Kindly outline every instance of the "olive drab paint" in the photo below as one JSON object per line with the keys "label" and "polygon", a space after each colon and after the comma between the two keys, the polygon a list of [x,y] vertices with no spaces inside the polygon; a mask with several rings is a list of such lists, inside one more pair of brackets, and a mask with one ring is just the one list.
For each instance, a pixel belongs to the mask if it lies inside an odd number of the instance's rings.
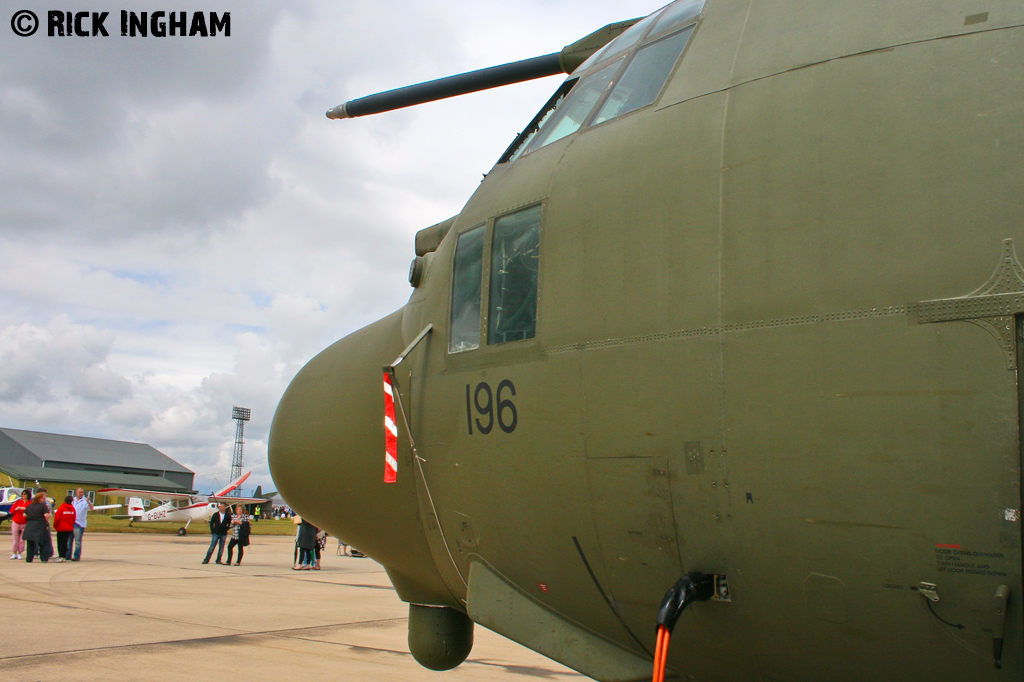
{"label": "olive drab paint", "polygon": [[[399,596],[419,610],[409,635],[421,660],[437,668],[458,664],[470,643],[474,621],[601,681],[651,679],[659,603],[680,577],[695,570],[714,576],[720,593],[689,608],[676,627],[666,665],[680,680],[745,682],[976,681],[1020,680],[1024,667],[1021,525],[1021,397],[1017,379],[1024,339],[1024,107],[1024,4],[1001,0],[970,8],[945,0],[838,2],[834,0],[711,0],[673,3],[661,12],[580,41],[567,80],[486,176],[459,215],[418,234],[407,306],[326,348],[298,374],[279,404],[270,435],[270,465],[279,490],[298,512],[384,564]],[[381,367],[391,367],[398,407],[397,482],[381,482]]]}

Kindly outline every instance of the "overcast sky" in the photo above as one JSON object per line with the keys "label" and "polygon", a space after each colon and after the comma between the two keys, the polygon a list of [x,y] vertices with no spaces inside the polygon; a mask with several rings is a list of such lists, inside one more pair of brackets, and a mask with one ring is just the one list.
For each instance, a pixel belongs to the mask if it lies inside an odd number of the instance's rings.
{"label": "overcast sky", "polygon": [[[267,436],[276,404],[297,369],[326,345],[403,305],[411,291],[405,279],[416,231],[457,213],[502,151],[561,83],[556,77],[347,122],[326,120],[324,111],[346,100],[403,85],[557,51],[607,23],[648,14],[665,3],[654,0],[379,1],[329,0],[172,3],[29,1],[5,7],[0,34],[0,426],[149,443],[196,472],[196,486],[204,492],[228,480],[234,439],[231,405],[253,409],[246,429],[245,464],[255,472],[249,482],[274,490],[267,465]],[[119,10],[231,11],[231,37],[120,37]],[[46,37],[46,11],[58,9],[108,11],[107,37]],[[9,15],[22,8],[35,11],[45,24],[33,37],[15,35]]]}

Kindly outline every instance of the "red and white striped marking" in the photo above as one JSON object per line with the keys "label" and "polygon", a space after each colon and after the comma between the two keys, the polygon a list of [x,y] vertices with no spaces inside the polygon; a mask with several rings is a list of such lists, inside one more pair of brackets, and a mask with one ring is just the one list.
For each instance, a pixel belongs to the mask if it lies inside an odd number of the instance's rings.
{"label": "red and white striped marking", "polygon": [[385,446],[386,444],[384,483],[395,483],[397,479],[397,426],[395,420],[395,409],[392,385],[388,373],[384,373],[383,378],[385,405],[385,414],[384,418],[385,430]]}

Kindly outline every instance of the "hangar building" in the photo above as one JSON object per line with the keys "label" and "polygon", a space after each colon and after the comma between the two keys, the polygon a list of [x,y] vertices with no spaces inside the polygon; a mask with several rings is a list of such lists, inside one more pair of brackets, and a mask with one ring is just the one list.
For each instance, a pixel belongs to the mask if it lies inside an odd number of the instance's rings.
{"label": "hangar building", "polygon": [[116,487],[187,493],[192,492],[194,473],[149,445],[145,444],[4,428],[0,428],[0,486],[27,487],[47,487],[53,498],[63,497],[65,491],[82,486],[92,500],[97,489]]}

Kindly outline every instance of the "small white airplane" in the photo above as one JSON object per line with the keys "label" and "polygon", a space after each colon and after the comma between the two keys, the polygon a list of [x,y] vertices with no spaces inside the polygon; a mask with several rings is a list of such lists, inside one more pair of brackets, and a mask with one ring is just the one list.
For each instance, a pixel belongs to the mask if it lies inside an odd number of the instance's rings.
{"label": "small white airplane", "polygon": [[[194,520],[208,520],[217,509],[220,502],[230,505],[239,504],[259,504],[270,503],[269,499],[240,497],[228,495],[247,479],[252,472],[248,472],[223,489],[209,496],[155,491],[113,488],[98,490],[97,494],[128,498],[128,514],[111,516],[116,519],[130,519],[129,524],[155,522],[173,522],[186,524],[177,533],[182,536],[186,534],[188,525]],[[148,511],[144,509],[143,500],[157,500],[163,503]]]}

